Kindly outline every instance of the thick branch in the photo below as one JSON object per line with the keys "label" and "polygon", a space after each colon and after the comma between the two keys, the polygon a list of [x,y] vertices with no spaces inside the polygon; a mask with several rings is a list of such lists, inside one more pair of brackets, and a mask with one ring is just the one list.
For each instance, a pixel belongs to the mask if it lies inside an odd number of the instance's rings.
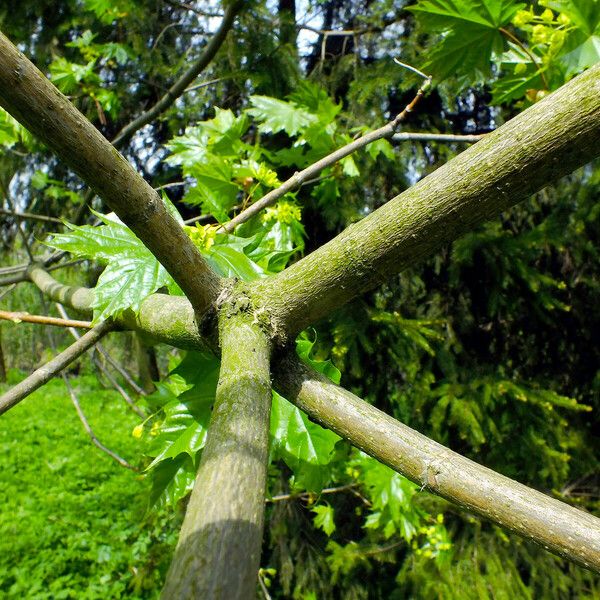
{"label": "thick branch", "polygon": [[600,64],[564,85],[557,91],[511,120],[420,182],[282,273],[255,283],[257,298],[267,298],[277,329],[291,336],[361,293],[387,280],[393,275],[484,221],[494,216],[547,185],[600,155]]}
{"label": "thick branch", "polygon": [[0,104],[35,135],[46,144],[94,190],[137,235],[165,267],[184,291],[198,313],[203,313],[216,298],[220,290],[220,279],[209,267],[181,227],[169,213],[157,193],[133,168],[84,116],[48,81],[41,72],[0,33]]}
{"label": "thick branch", "polygon": [[347,391],[332,383],[304,365],[294,356],[289,356],[277,365],[275,375],[276,389],[322,425],[331,429],[376,459],[420,485],[474,513],[492,521],[541,545],[546,549],[594,571],[600,572],[600,519],[536,491],[472,461],[454,452],[401,423]]}
{"label": "thick branch", "polygon": [[172,105],[175,101],[210,63],[223,43],[229,31],[233,25],[234,19],[243,6],[244,1],[234,1],[228,7],[224,15],[223,20],[200,56],[176,82],[172,85],[164,96],[153,106],[123,128],[112,141],[113,145],[118,148],[132,136],[138,130],[155,119],[160,114]]}
{"label": "thick branch", "polygon": [[265,333],[245,315],[221,316],[221,337],[222,355],[221,372],[207,441],[175,554],[162,595],[166,599],[185,599],[208,598],[216,600],[244,600],[254,597],[263,534],[264,502],[268,449],[270,402],[269,342]]}
{"label": "thick branch", "polygon": [[[325,380],[292,358],[277,365],[274,374],[274,388],[309,414],[312,418],[336,432],[375,458],[416,482],[486,518],[490,519],[530,539],[534,539],[539,535],[540,543],[558,554],[581,564],[586,560],[592,569],[600,570],[600,553],[592,561],[583,556],[588,539],[582,540],[582,532],[598,532],[598,519],[513,481],[454,453],[390,417],[351,394]],[[189,302],[183,298],[171,298],[179,304],[173,315],[188,314],[187,326],[185,318],[169,328],[168,323],[159,328],[152,314],[155,310],[162,319],[161,308],[169,297],[156,293],[142,304],[143,317],[134,322],[138,331],[144,331],[144,323],[153,324],[152,329],[147,331],[163,341],[182,348],[203,347],[193,323],[193,313]],[[64,296],[80,300],[92,291],[85,288],[76,289],[63,286],[44,273],[53,283],[55,291],[72,290]],[[515,518],[512,518],[512,502],[516,502]],[[569,534],[560,541],[566,528]],[[528,509],[532,513],[522,518]]]}
{"label": "thick branch", "polygon": [[46,383],[70,364],[101,339],[107,333],[115,327],[111,321],[104,321],[87,332],[82,337],[53,359],[35,371],[24,380],[0,397],[0,414],[4,413]]}

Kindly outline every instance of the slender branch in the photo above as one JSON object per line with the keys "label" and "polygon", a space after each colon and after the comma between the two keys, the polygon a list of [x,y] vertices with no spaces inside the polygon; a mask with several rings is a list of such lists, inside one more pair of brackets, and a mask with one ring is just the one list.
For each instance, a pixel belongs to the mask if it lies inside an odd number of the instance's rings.
{"label": "slender branch", "polygon": [[236,16],[243,7],[244,2],[235,0],[228,6],[220,25],[204,49],[202,54],[176,82],[172,85],[164,96],[158,102],[127,125],[117,134],[112,143],[115,147],[119,147],[131,137],[139,129],[150,122],[172,105],[175,101],[210,63],[223,43],[234,22]]}
{"label": "slender branch", "polygon": [[[185,297],[160,294],[153,294],[143,301],[137,314],[129,310],[125,311],[115,319],[115,324],[123,328],[144,333],[156,340],[184,349],[206,349],[206,345],[200,335],[192,306]],[[69,306],[84,315],[91,316],[94,296],[92,289],[62,285],[38,265],[33,265],[28,272],[30,280],[51,300]]]}
{"label": "slender branch", "polygon": [[271,191],[222,226],[218,231],[230,233],[239,225],[245,222],[260,212],[265,208],[272,205],[286,194],[316,176],[324,169],[375,141],[392,136],[396,133],[398,127],[414,109],[424,94],[430,83],[429,78],[418,91],[410,103],[392,120],[384,126],[366,134],[329,154],[301,171],[296,173],[277,188]]}
{"label": "slender branch", "polygon": [[267,298],[275,330],[292,337],[298,332],[363,292],[376,286],[476,226],[600,155],[600,65],[596,65],[502,126],[403,193],[346,230],[328,243],[275,276],[254,282],[253,286],[257,298]]}
{"label": "slender branch", "polygon": [[0,34],[0,104],[35,135],[45,143],[97,193],[133,231],[166,268],[190,300],[200,316],[207,310],[220,293],[221,280],[211,269],[178,223],[170,214],[157,193],[114,148],[100,133],[4,35]]}
{"label": "slender branch", "polygon": [[[0,299],[1,299],[6,295],[8,294],[16,288],[16,283],[13,283],[6,288],[6,289],[0,292]],[[2,285],[0,282],[0,286]]]}
{"label": "slender branch", "polygon": [[[31,263],[34,259],[28,239],[24,229],[22,228],[21,223],[22,219],[19,217],[17,217],[17,229],[23,243],[23,245]],[[4,196],[7,203],[11,212],[15,213],[15,209],[11,198],[9,193],[7,189],[3,189]],[[5,187],[0,185],[0,187]]]}
{"label": "slender branch", "polygon": [[[92,361],[98,370],[107,378],[109,382],[123,398],[134,413],[145,419],[146,415],[135,403],[102,363],[98,359],[95,351],[100,349],[100,344],[99,341],[92,353],[91,358]],[[68,316],[64,308],[60,303],[56,303],[56,307],[63,317],[68,321]],[[69,332],[75,340],[79,340],[81,336],[73,327],[69,327]]]}
{"label": "slender branch", "polygon": [[77,396],[66,375],[61,373],[63,380],[68,390],[70,398],[74,406],[80,420],[86,432],[90,438],[93,444],[123,467],[138,472],[138,468],[127,461],[111,450],[99,441],[92,429],[82,409]]}
{"label": "slender branch", "polygon": [[202,598],[217,600],[244,600],[255,597],[256,581],[262,543],[265,504],[264,500],[268,457],[268,439],[271,393],[269,363],[269,344],[266,334],[243,313],[223,316],[220,321],[222,354],[220,376],[207,440],[175,553],[161,597],[182,600]]}
{"label": "slender branch", "polygon": [[391,138],[393,142],[418,141],[430,141],[448,143],[460,142],[465,143],[475,143],[484,138],[488,134],[468,135],[438,134],[434,133],[421,133],[405,132],[394,134]]}
{"label": "slender branch", "polygon": [[[142,396],[146,396],[147,394],[136,382],[130,374],[118,362],[113,359],[100,342],[94,347],[98,352],[123,378],[128,385],[132,388],[135,393]],[[64,319],[70,319],[67,314],[63,305],[57,302],[56,307],[59,312]],[[71,330],[72,335],[77,339],[80,337],[77,331]]]}
{"label": "slender branch", "polygon": [[289,355],[274,366],[275,386],[278,391],[324,426],[331,429],[374,458],[432,492],[445,498],[472,512],[536,542],[551,551],[587,568],[600,572],[600,519],[541,493],[495,472],[454,452],[401,423],[305,366],[295,356]]}
{"label": "slender branch", "polygon": [[72,328],[75,327],[88,329],[92,329],[92,323],[88,321],[83,321],[59,318],[42,315],[32,315],[26,312],[16,312],[0,310],[0,319],[11,321],[16,323],[20,322],[24,322]]}
{"label": "slender branch", "polygon": [[277,495],[266,499],[266,503],[272,503],[300,499],[306,501],[312,500],[323,495],[333,494],[348,491],[359,498],[365,505],[369,506],[372,504],[358,492],[357,489],[359,485],[355,483],[341,486],[323,489],[317,494],[310,492],[305,492],[285,494]]}
{"label": "slender branch", "polygon": [[[29,278],[26,270],[31,266],[32,263],[27,263],[10,268],[11,274],[1,277],[0,278],[0,287],[7,285],[19,283],[23,281],[27,281]],[[46,270],[51,271],[59,269],[64,267],[71,266],[84,262],[85,259],[77,259],[75,260],[69,261],[55,265],[48,266]]]}
{"label": "slender branch", "polygon": [[19,212],[0,208],[0,214],[8,216],[12,216],[21,219],[35,220],[43,222],[49,222],[53,223],[62,224],[62,220],[57,218],[26,212]]}
{"label": "slender branch", "polygon": [[114,328],[112,321],[104,321],[90,330],[77,341],[53,359],[35,371],[20,383],[16,385],[0,397],[0,414],[4,413],[50,380],[100,340],[103,336]]}

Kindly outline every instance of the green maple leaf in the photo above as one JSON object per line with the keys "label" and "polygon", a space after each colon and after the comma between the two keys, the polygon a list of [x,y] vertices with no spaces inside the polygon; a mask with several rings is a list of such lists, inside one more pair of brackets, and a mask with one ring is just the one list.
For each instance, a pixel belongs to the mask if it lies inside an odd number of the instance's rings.
{"label": "green maple leaf", "polygon": [[508,24],[514,14],[525,5],[514,0],[422,0],[415,6],[407,8],[414,13],[425,30],[432,33],[442,34],[442,39],[432,50],[426,63],[421,67],[438,81],[454,76],[465,82],[475,82],[489,77],[492,56],[501,53],[503,48],[503,39],[499,29]]}
{"label": "green maple leaf", "polygon": [[280,100],[265,96],[254,95],[249,98],[252,107],[247,112],[260,122],[259,129],[262,133],[276,133],[280,131],[285,131],[288,135],[293,136],[297,134],[309,125],[318,121],[317,117],[303,108],[299,107],[293,103]]}
{"label": "green maple leaf", "polygon": [[138,311],[143,300],[158,289],[172,282],[172,278],[136,235],[113,214],[103,215],[95,213],[105,224],[98,226],[77,226],[66,224],[70,231],[62,234],[53,234],[47,245],[58,249],[67,251],[78,257],[89,258],[106,263],[106,267],[100,277],[94,290],[94,321],[99,321],[118,314],[127,309]]}

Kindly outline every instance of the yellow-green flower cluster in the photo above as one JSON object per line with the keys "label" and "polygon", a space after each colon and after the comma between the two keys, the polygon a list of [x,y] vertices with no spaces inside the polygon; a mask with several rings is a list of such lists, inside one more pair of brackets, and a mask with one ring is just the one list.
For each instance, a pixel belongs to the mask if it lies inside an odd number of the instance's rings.
{"label": "yellow-green flower cluster", "polygon": [[412,545],[416,555],[426,558],[434,558],[442,552],[450,550],[452,546],[448,539],[447,532],[443,526],[443,514],[438,514],[434,524],[427,526],[423,526],[418,529],[419,534],[427,537],[426,542],[419,547],[417,540],[413,540]]}
{"label": "yellow-green flower cluster", "polygon": [[202,250],[209,250],[214,245],[215,241],[216,233],[220,226],[210,225],[201,225],[197,224],[194,226],[183,226],[186,232],[196,247]]}
{"label": "yellow-green flower cluster", "polygon": [[293,202],[284,200],[279,202],[273,207],[268,207],[263,217],[263,222],[268,223],[274,221],[280,222],[288,225],[296,221],[300,221],[301,217],[301,209]]}

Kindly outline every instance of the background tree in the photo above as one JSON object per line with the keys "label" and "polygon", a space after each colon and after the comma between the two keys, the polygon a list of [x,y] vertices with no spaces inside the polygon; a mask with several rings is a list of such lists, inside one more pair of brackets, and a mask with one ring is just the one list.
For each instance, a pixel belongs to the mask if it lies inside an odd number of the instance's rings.
{"label": "background tree", "polygon": [[[395,55],[435,76],[436,87],[421,101],[409,125],[417,131],[483,134],[596,61],[597,4],[571,1],[534,9],[507,2],[468,3],[457,10],[446,2],[419,2],[411,13],[400,3],[323,3],[298,7],[281,2],[279,22],[259,3],[245,5],[220,51],[203,72],[204,82],[169,105],[168,85],[178,85],[190,62],[203,64],[200,46],[215,28],[213,9],[195,5],[94,3],[12,8],[2,26],[75,102],[109,139],[168,97],[160,117],[120,143],[127,157],[154,187],[165,186],[185,218],[201,213],[210,222],[222,223],[299,171],[361,133],[395,117],[413,98],[422,81],[391,61]],[[597,347],[590,336],[597,322],[596,173],[591,167],[476,231],[317,324],[299,339],[300,354],[319,358],[317,366],[336,378],[335,368],[321,361],[329,356],[342,371],[344,385],[402,421],[493,468],[570,501],[594,508],[596,465],[588,411],[597,401]],[[485,597],[485,587],[514,596],[559,596],[566,587],[594,595],[593,580],[582,570],[532,552],[527,545],[465,515],[355,450],[276,397],[273,410],[268,524],[262,562],[261,585],[272,584],[271,595],[384,597],[399,594]],[[249,280],[275,273],[328,240],[450,157],[459,142],[406,144],[400,132],[396,148],[383,139],[321,171],[319,175],[225,237],[211,226],[189,229],[190,237],[217,274]],[[211,356],[189,353],[145,404],[149,417],[134,433],[149,440],[145,451],[154,481],[151,502],[176,505],[189,492],[204,441],[219,366]],[[17,222],[15,211],[84,219],[79,181],[4,114],[3,190],[8,212],[5,241],[26,246],[56,227],[44,221]],[[108,216],[101,225],[53,235],[49,244],[79,256],[109,262],[85,308],[94,308],[96,321],[140,308],[143,297],[164,286],[177,295],[177,286],[127,230]],[[39,22],[42,33],[32,39],[26,23]],[[48,280],[32,269],[32,278],[48,292]],[[15,268],[5,271],[7,282],[23,273]],[[189,48],[194,59],[183,58],[182,48]],[[123,286],[124,265],[132,283]],[[300,32],[294,41],[290,23]],[[232,16],[242,7],[230,5]]]}

